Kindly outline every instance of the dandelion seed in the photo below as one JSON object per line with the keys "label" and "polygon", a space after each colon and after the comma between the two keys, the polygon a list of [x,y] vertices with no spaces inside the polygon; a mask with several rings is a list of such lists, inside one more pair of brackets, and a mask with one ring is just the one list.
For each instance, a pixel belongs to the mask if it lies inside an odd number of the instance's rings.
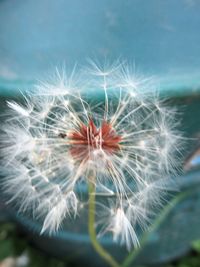
{"label": "dandelion seed", "polygon": [[29,112],[24,108],[18,104],[14,102],[9,102],[9,101],[7,102],[8,106],[9,107],[15,111],[19,114],[23,116],[27,117],[29,116]]}
{"label": "dandelion seed", "polygon": [[[66,216],[76,215],[79,206],[83,206],[77,192],[77,185],[81,179],[87,184],[90,177],[91,172],[95,174],[95,180],[96,194],[101,196],[99,214],[101,219],[96,223],[102,227],[101,233],[112,232],[114,240],[126,245],[129,250],[132,245],[137,247],[139,243],[135,230],[138,225],[144,229],[149,222],[149,218],[154,213],[153,208],[161,205],[164,191],[167,187],[167,178],[171,173],[175,173],[179,163],[177,159],[180,152],[180,134],[175,128],[177,124],[173,111],[162,106],[156,94],[152,89],[148,92],[148,79],[137,80],[123,64],[113,64],[110,68],[102,70],[92,62],[92,72],[88,68],[85,72],[86,78],[75,84],[73,89],[72,74],[68,80],[64,75],[57,74],[57,84],[41,83],[34,93],[26,93],[24,105],[13,102],[8,102],[10,113],[3,127],[3,132],[1,136],[1,143],[3,173],[6,177],[4,181],[4,189],[11,202],[17,203],[20,211],[32,210],[36,218],[42,217],[44,222],[42,232],[47,231],[51,233],[56,232]],[[104,100],[94,101],[85,94],[83,89],[86,84],[90,88],[97,88],[97,93],[104,94]],[[104,199],[113,198],[108,207],[104,204]]]}

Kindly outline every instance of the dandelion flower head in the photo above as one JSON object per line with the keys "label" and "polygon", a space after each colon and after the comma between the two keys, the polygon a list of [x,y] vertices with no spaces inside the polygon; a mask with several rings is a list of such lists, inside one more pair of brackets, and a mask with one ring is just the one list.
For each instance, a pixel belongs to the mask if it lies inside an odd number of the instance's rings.
{"label": "dandelion flower head", "polygon": [[145,228],[154,212],[154,208],[160,206],[162,202],[163,194],[167,187],[168,176],[175,173],[178,165],[177,156],[179,152],[180,142],[179,134],[176,129],[175,112],[167,107],[159,99],[151,79],[145,79],[131,73],[130,69],[124,64],[115,64],[107,68],[101,68],[93,63],[91,68],[84,69],[78,79],[57,72],[57,77],[51,82],[42,82],[38,84],[33,92],[23,93],[23,104],[12,101],[7,102],[9,109],[1,137],[3,158],[3,169],[5,177],[3,184],[4,190],[9,197],[9,202],[17,204],[21,213],[32,209],[35,216],[44,218],[42,231],[52,233],[58,230],[65,217],[72,215],[76,216],[82,204],[82,200],[76,191],[76,184],[92,182],[96,189],[96,195],[100,195],[97,222],[100,236],[108,232],[112,233],[114,241],[119,242],[126,245],[128,249],[139,244],[136,232],[136,227]]}

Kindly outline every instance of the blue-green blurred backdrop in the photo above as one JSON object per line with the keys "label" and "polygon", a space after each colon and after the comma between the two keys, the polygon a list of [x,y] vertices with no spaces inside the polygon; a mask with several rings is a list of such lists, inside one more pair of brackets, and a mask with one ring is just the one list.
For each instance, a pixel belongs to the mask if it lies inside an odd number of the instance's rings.
{"label": "blue-green blurred backdrop", "polygon": [[10,90],[22,83],[28,82],[42,77],[49,69],[53,69],[55,65],[60,65],[65,62],[67,67],[76,63],[85,63],[86,58],[95,58],[99,60],[109,59],[109,61],[120,57],[135,63],[136,69],[145,74],[158,76],[161,82],[161,87],[173,90],[178,88],[182,91],[187,89],[196,91],[200,85],[200,59],[199,55],[200,45],[200,36],[199,32],[200,22],[200,0],[194,0],[100,0],[25,0],[0,0],[0,72],[1,86]]}

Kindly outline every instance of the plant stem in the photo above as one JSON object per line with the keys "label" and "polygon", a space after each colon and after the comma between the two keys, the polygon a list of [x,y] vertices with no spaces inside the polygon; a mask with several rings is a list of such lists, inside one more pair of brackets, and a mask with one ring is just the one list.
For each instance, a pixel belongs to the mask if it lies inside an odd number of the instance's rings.
{"label": "plant stem", "polygon": [[95,211],[96,207],[95,200],[95,185],[93,182],[89,181],[89,208],[88,227],[89,233],[92,244],[97,253],[111,266],[114,267],[120,267],[120,266],[115,260],[101,245],[98,241],[97,239],[95,227]]}

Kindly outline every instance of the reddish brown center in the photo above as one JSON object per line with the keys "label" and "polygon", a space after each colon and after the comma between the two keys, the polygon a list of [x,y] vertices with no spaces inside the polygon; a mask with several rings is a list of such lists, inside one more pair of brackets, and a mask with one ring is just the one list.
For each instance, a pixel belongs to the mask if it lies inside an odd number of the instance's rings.
{"label": "reddish brown center", "polygon": [[91,150],[98,150],[96,149],[102,150],[106,153],[108,154],[112,154],[118,150],[119,150],[119,144],[121,140],[121,136],[117,135],[111,124],[104,121],[101,126],[98,130],[97,128],[92,120],[90,120],[87,127],[84,123],[81,125],[78,131],[73,131],[69,134],[67,136],[70,141],[70,143],[72,146],[70,150],[71,154],[73,158],[81,160],[82,159],[89,159],[90,154]]}

